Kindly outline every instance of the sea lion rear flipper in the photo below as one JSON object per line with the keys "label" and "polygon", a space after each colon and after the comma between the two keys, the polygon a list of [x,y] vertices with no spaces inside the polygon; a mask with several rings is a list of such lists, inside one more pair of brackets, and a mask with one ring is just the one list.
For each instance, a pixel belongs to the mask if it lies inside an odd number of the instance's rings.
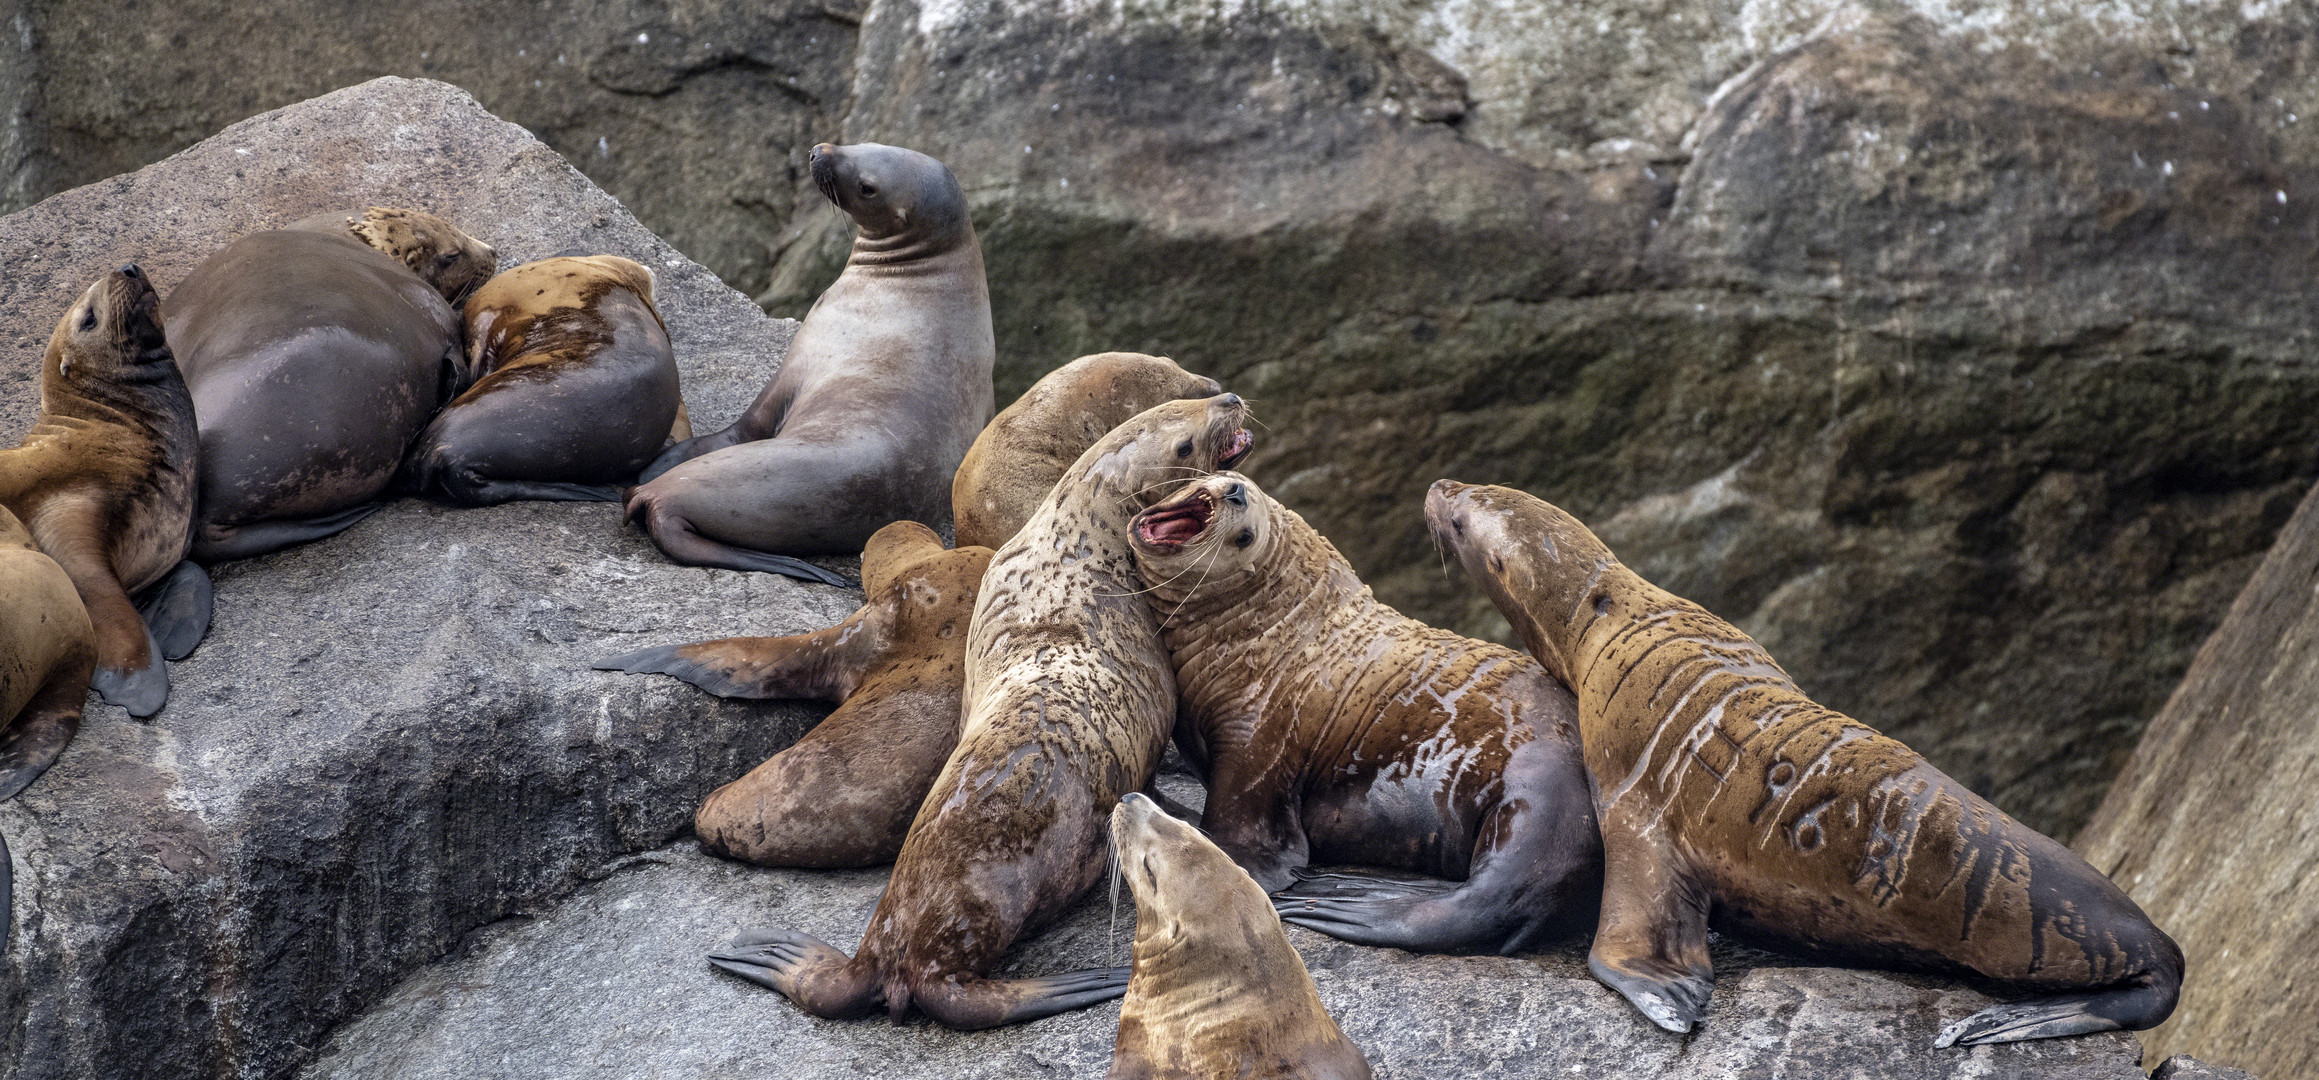
{"label": "sea lion rear flipper", "polygon": [[1938,1048],[2041,1039],[2120,1029],[2138,1030],[2156,1026],[2170,1014],[2178,994],[2174,985],[2146,983],[2087,993],[2073,994],[1993,1006],[1944,1027],[1933,1043]]}
{"label": "sea lion rear flipper", "polygon": [[85,662],[53,677],[0,736],[0,802],[14,797],[46,771],[75,736],[80,725],[91,669]]}
{"label": "sea lion rear flipper", "polygon": [[[713,433],[684,440],[668,448],[644,468],[636,482],[640,485],[647,483],[685,461],[750,440],[743,437],[737,424]],[[689,431],[689,415],[686,422]]]}
{"label": "sea lion rear flipper", "polygon": [[1675,1033],[1688,1033],[1705,1012],[1712,991],[1713,975],[1707,944],[1707,891],[1683,879],[1660,853],[1636,842],[1623,845],[1627,850],[1611,849],[1610,841],[1625,834],[1606,823],[1606,872],[1598,928],[1589,956],[1589,970],[1601,981],[1618,991],[1657,1025]]}
{"label": "sea lion rear flipper", "polygon": [[744,933],[722,952],[710,954],[709,961],[714,967],[780,993],[805,1012],[827,1019],[851,1019],[874,1011],[884,1000],[868,965],[855,963],[835,948],[811,936],[794,931],[774,930]]}
{"label": "sea lion rear flipper", "polygon": [[210,578],[198,564],[186,559],[161,581],[143,591],[134,601],[163,656],[170,661],[181,660],[190,654],[204,638],[211,619],[214,595]]}
{"label": "sea lion rear flipper", "polygon": [[1124,966],[1086,970],[1025,979],[998,980],[967,977],[913,988],[913,1002],[930,1017],[955,1030],[977,1030],[1026,1022],[1120,998],[1126,994],[1132,969]]}
{"label": "sea lion rear flipper", "polygon": [[206,564],[254,557],[299,544],[330,537],[384,508],[385,502],[372,502],[319,518],[265,520],[237,526],[204,526],[197,533],[191,557]]}
{"label": "sea lion rear flipper", "polygon": [[514,501],[581,501],[620,502],[624,500],[625,490],[616,486],[517,480],[479,480],[471,483],[453,484],[447,474],[440,486],[450,496],[448,501],[465,506],[489,506]]}
{"label": "sea lion rear flipper", "polygon": [[1274,908],[1282,921],[1354,943],[1422,952],[1459,951],[1478,944],[1494,948],[1506,937],[1500,916],[1508,907],[1504,903],[1474,904],[1459,883],[1432,879],[1415,880],[1348,872],[1316,874],[1298,869],[1296,883],[1273,894]]}

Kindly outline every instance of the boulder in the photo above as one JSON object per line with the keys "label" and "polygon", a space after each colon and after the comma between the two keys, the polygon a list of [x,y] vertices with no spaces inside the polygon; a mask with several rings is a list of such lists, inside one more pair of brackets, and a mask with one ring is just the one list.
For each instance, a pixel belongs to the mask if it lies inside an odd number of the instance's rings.
{"label": "boulder", "polygon": [[[0,960],[0,1075],[25,1078],[272,1077],[304,1060],[332,1027],[482,925],[545,908],[632,851],[655,849],[686,830],[699,798],[805,732],[826,710],[781,702],[720,702],[672,681],[591,672],[590,660],[639,647],[734,634],[783,634],[832,624],[860,603],[859,594],[770,576],[672,566],[608,504],[523,503],[470,512],[405,501],[324,542],[216,569],[216,615],[208,641],[172,670],[173,698],[149,724],[90,699],[84,728],[53,769],[0,812],[14,856],[14,934]],[[19,315],[0,331],[0,438],[11,444],[37,414],[37,365],[52,323],[93,275],[135,259],[164,290],[232,237],[330,209],[376,203],[426,207],[487,240],[509,264],[574,246],[624,255],[652,267],[695,419],[712,427],[731,420],[776,367],[795,325],[772,319],[655,236],[539,142],[442,83],[384,79],[241,123],[171,159],[0,219],[0,307]]]}
{"label": "boulder", "polygon": [[2312,1075],[2313,1027],[2319,1024],[2319,898],[2308,879],[2319,818],[2309,794],[2319,778],[2319,489],[2305,500],[2149,729],[2078,843],[2090,862],[2110,873],[2183,947],[2187,962],[2182,1001],[2170,1021],[2142,1036],[2154,1057],[2186,1052],[2276,1078]]}

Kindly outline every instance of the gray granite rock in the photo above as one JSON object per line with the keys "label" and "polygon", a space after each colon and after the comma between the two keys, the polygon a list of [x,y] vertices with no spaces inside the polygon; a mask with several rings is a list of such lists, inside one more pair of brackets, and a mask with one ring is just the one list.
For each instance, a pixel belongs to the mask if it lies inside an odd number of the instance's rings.
{"label": "gray granite rock", "polygon": [[2254,1080],[2253,1074],[2237,1069],[2206,1064],[2186,1054],[2176,1054],[2166,1059],[2151,1073],[2151,1080]]}

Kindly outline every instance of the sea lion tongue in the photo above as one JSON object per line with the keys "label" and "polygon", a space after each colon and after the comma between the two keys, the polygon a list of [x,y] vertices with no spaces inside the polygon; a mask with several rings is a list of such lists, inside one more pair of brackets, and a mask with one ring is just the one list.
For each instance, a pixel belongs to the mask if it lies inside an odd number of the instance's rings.
{"label": "sea lion tongue", "polygon": [[1204,492],[1198,492],[1182,503],[1154,507],[1139,515],[1135,524],[1137,535],[1147,545],[1172,548],[1179,547],[1200,535],[1206,528],[1212,516],[1212,504]]}

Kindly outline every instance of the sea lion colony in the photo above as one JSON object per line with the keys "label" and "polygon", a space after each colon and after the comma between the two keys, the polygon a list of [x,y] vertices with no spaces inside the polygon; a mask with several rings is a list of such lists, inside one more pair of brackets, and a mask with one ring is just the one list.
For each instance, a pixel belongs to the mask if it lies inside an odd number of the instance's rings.
{"label": "sea lion colony", "polygon": [[[146,718],[167,700],[166,667],[198,644],[209,618],[207,563],[248,556],[347,529],[399,489],[469,505],[520,499],[613,499],[673,560],[846,584],[802,556],[861,551],[865,606],[827,631],[652,647],[596,666],[673,675],[721,696],[822,698],[842,703],[817,730],[705,801],[696,828],[710,852],[773,866],[896,866],[855,954],[789,930],[749,931],[711,961],[824,1017],[918,1010],[957,1028],[1021,1022],[1127,994],[1113,1076],[1368,1075],[1279,931],[1281,918],[1352,941],[1427,951],[1516,951],[1593,922],[1592,971],[1661,1027],[1686,1032],[1707,1013],[1709,925],[1846,962],[1979,974],[2023,995],[1944,1030],[1939,1046],[2151,1027],[2172,1010],[2181,954],[2122,892],[2058,843],[2025,829],[1888,737],[1812,703],[1745,634],[1629,572],[1574,518],[1527,494],[1441,482],[1426,500],[1426,520],[1520,633],[1529,655],[1426,627],[1378,603],[1326,539],[1232,468],[1250,451],[1245,402],[1163,357],[1107,352],[1063,365],[992,420],[989,298],[962,191],[940,161],[899,147],[821,145],[812,152],[816,185],[858,225],[852,259],[802,323],[787,360],[738,422],[692,438],[649,270],[614,255],[555,257],[494,275],[496,252],[438,216],[390,207],[331,213],[234,240],[162,299],[134,265],[104,275],[59,320],[42,367],[42,417],[0,469],[0,800],[35,780],[77,729],[86,687]],[[1014,939],[1073,905],[1117,860],[1139,909],[1134,968],[988,979]],[[1210,787],[1195,831],[1148,788],[1171,736]],[[1429,878],[1311,872],[1310,864],[1361,864]],[[947,550],[930,527],[949,517],[962,546]]]}

